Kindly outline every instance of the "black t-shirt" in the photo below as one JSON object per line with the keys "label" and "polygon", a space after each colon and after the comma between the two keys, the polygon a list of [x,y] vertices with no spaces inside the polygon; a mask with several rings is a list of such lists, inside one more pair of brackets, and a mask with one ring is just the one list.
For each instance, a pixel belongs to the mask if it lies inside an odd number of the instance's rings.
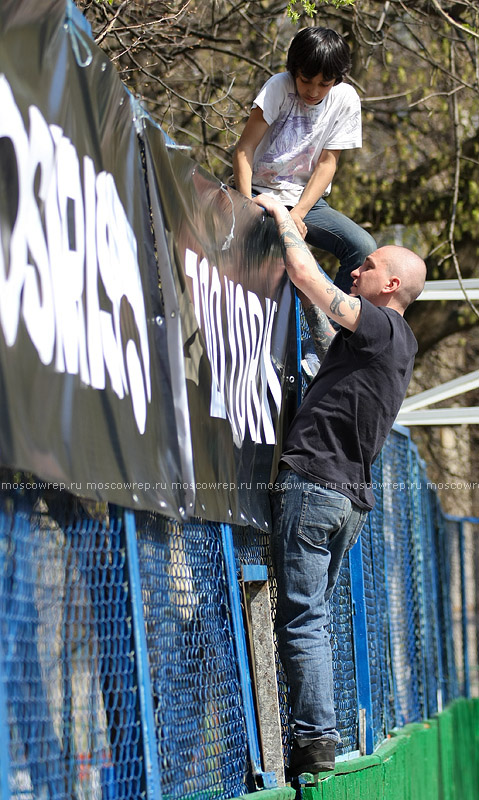
{"label": "black t-shirt", "polygon": [[375,502],[371,484],[371,466],[378,455],[392,427],[407,390],[418,345],[410,328],[401,315],[391,309],[375,306],[361,297],[362,307],[360,320],[355,333],[342,327],[334,338],[318,373],[306,391],[303,401],[294,418],[285,441],[281,460],[305,478],[341,492],[362,508],[371,509]]}

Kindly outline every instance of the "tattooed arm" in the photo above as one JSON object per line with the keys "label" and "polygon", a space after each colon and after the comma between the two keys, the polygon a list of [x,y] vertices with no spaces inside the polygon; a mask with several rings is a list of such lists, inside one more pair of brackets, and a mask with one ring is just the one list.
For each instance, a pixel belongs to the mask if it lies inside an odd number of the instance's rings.
{"label": "tattooed arm", "polygon": [[280,241],[286,268],[289,277],[298,290],[304,294],[312,304],[317,306],[329,317],[337,322],[342,326],[352,331],[357,328],[361,311],[361,302],[359,298],[347,295],[338,288],[318,269],[315,261],[308,247],[299,234],[295,224],[286,208],[273,199],[270,195],[264,194],[254,198],[254,202],[263,207],[273,218],[277,224]]}
{"label": "tattooed arm", "polygon": [[304,313],[309,329],[314,346],[315,351],[318,357],[320,362],[322,362],[327,351],[336,332],[325,313],[316,305],[303,302]]}

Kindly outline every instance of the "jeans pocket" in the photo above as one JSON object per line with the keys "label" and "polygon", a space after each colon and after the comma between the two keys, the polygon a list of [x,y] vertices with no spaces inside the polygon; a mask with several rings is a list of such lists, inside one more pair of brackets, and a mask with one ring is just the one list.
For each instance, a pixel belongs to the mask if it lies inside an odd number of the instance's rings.
{"label": "jeans pocket", "polygon": [[350,502],[346,497],[325,489],[323,492],[313,491],[303,491],[300,520],[298,528],[298,537],[315,548],[327,548],[331,536],[342,527]]}
{"label": "jeans pocket", "polygon": [[359,513],[355,529],[351,537],[348,545],[345,552],[349,552],[356,543],[360,535],[368,514],[368,512],[362,509]]}

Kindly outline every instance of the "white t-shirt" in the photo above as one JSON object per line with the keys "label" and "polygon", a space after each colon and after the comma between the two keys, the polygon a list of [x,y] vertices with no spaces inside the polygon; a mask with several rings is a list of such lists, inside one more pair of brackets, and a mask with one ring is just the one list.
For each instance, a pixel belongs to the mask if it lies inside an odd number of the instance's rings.
{"label": "white t-shirt", "polygon": [[[275,197],[286,205],[293,206],[297,203],[323,149],[341,150],[361,147],[362,141],[360,98],[354,88],[343,82],[332,87],[321,103],[309,106],[297,94],[294,80],[289,71],[272,76],[264,85],[252,105],[262,109],[264,118],[270,127],[254,153],[252,188],[258,192],[274,193]],[[330,183],[323,195],[329,194],[331,187]]]}

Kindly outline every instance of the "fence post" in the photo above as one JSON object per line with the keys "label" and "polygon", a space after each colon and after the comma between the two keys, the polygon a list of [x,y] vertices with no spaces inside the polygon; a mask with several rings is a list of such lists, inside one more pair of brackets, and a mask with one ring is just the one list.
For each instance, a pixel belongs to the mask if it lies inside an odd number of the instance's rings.
{"label": "fence post", "polygon": [[269,777],[269,782],[276,780],[277,786],[284,786],[284,761],[274,646],[272,615],[267,566],[263,564],[244,564],[241,568],[246,627],[250,645],[251,668],[253,676],[253,686],[258,718],[257,723],[262,753],[262,762],[264,771]]}
{"label": "fence post", "polygon": [[468,650],[468,630],[467,607],[466,577],[465,562],[465,543],[464,520],[461,519],[459,525],[459,544],[460,566],[461,596],[461,621],[462,627],[464,680],[463,693],[465,697],[470,697],[469,651]]}
{"label": "fence post", "polygon": [[[5,683],[6,679],[6,670],[3,635],[0,639],[0,796],[1,800],[9,800],[10,796],[9,784],[10,770],[10,733],[8,720],[7,695]],[[4,559],[5,549],[2,542],[0,548],[0,607],[2,619],[6,609],[3,603],[7,604],[7,598],[3,599],[4,587],[3,581],[6,576]],[[0,513],[0,532],[2,539],[4,534],[3,523],[3,509]],[[6,519],[5,523],[9,524]]]}
{"label": "fence post", "polygon": [[158,758],[157,739],[152,698],[151,681],[143,609],[140,572],[136,531],[135,516],[133,511],[124,509],[124,522],[127,559],[127,567],[129,578],[133,631],[135,646],[135,659],[137,670],[140,711],[146,779],[146,795],[149,800],[161,800],[162,796]]}
{"label": "fence post", "polygon": [[244,707],[246,731],[252,768],[255,778],[261,778],[264,788],[275,788],[277,784],[276,774],[272,773],[265,773],[262,768],[261,755],[255,711],[255,707],[244,627],[238,578],[236,568],[231,525],[221,523],[221,531],[225,569],[229,595],[234,638],[238,662],[239,676]]}
{"label": "fence post", "polygon": [[[10,796],[9,784],[10,764],[10,739],[8,721],[7,701],[4,680],[5,674],[5,664],[2,641],[0,639],[0,796],[1,800],[9,800]],[[1,575],[4,570],[0,570]]]}
{"label": "fence post", "polygon": [[301,303],[295,290],[294,294],[295,312],[296,334],[296,365],[298,381],[297,388],[297,404],[300,405],[302,399],[303,391],[301,369],[301,342],[302,338],[301,327],[301,320],[302,310]]}
{"label": "fence post", "polygon": [[349,553],[353,634],[356,668],[359,720],[359,749],[361,755],[372,754],[374,749],[372,703],[366,611],[363,571],[363,565],[361,536]]}

